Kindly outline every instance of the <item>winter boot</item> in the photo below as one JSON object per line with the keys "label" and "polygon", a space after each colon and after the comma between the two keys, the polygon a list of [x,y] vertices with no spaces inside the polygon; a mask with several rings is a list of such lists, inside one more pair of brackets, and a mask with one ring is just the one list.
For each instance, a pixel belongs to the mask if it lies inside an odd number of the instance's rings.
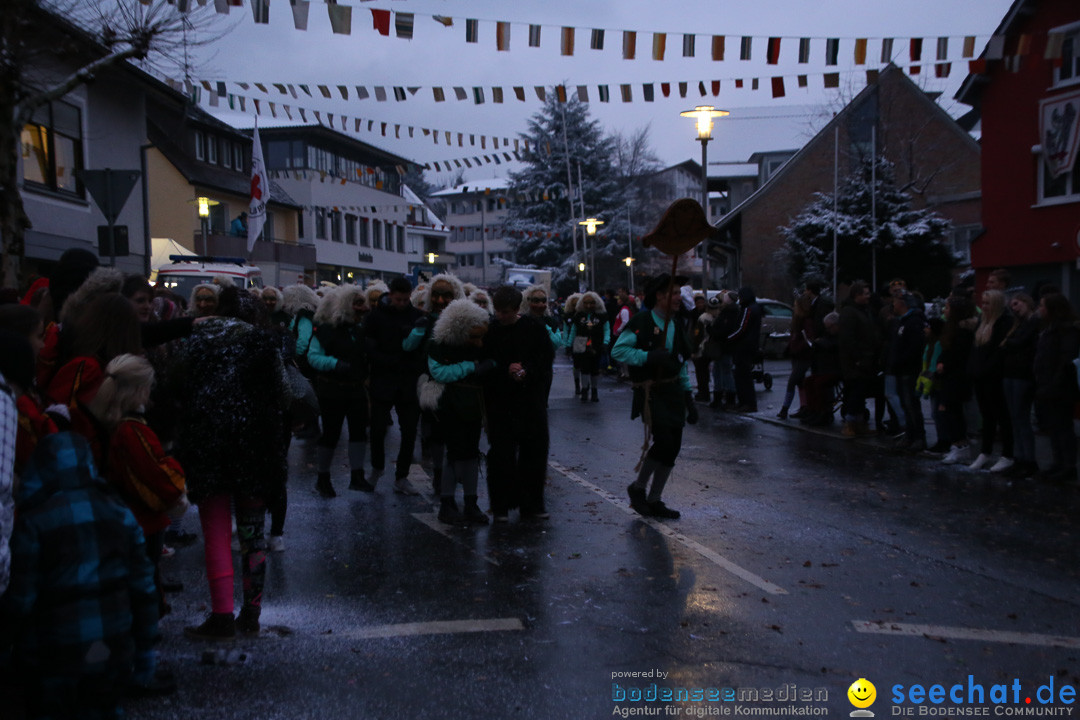
{"label": "winter boot", "polygon": [[185,637],[196,640],[208,640],[213,641],[234,639],[236,632],[236,624],[232,613],[211,613],[207,619],[199,626],[185,627],[183,632]]}
{"label": "winter boot", "polygon": [[595,403],[595,402],[599,402],[598,391],[596,385],[594,384],[591,389],[591,401]]}
{"label": "winter boot", "polygon": [[468,523],[486,525],[489,523],[488,517],[478,506],[476,495],[469,495],[464,497],[464,509],[463,518]]}
{"label": "winter boot", "polygon": [[351,480],[349,486],[350,490],[373,493],[376,488],[366,480],[363,468],[356,468],[351,471]]}
{"label": "winter boot", "polygon": [[333,498],[337,495],[331,483],[330,474],[329,472],[319,472],[317,478],[316,489],[323,498]]}
{"label": "winter boot", "polygon": [[708,407],[711,409],[722,409],[724,404],[723,399],[724,394],[720,391],[715,391],[713,394],[713,398]]}
{"label": "winter boot", "polygon": [[581,381],[579,371],[575,370],[574,373],[574,379],[575,395],[580,395],[581,391]]}
{"label": "winter boot", "polygon": [[236,620],[236,630],[241,634],[248,637],[258,637],[260,630],[260,624],[259,620],[261,612],[261,607],[255,605],[245,604],[242,608]]}
{"label": "winter boot", "polygon": [[464,518],[459,510],[453,497],[442,497],[440,510],[438,514],[439,521],[450,525],[460,525],[464,523]]}

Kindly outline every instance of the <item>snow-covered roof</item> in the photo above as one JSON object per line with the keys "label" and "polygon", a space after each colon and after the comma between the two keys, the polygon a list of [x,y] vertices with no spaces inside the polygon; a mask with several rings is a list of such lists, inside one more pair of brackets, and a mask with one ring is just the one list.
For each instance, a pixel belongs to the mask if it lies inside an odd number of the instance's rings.
{"label": "snow-covered roof", "polygon": [[508,178],[502,177],[472,180],[467,181],[456,187],[447,189],[432,193],[431,197],[443,197],[468,193],[482,192],[486,190],[507,190],[510,186],[510,182]]}
{"label": "snow-covered roof", "polygon": [[726,178],[749,177],[756,177],[759,172],[759,166],[755,163],[710,163],[708,173],[709,178]]}
{"label": "snow-covered roof", "polygon": [[441,227],[445,227],[444,223],[418,195],[406,184],[402,182],[401,189],[403,198],[407,200],[410,204],[423,205],[426,209],[426,211],[434,224]]}

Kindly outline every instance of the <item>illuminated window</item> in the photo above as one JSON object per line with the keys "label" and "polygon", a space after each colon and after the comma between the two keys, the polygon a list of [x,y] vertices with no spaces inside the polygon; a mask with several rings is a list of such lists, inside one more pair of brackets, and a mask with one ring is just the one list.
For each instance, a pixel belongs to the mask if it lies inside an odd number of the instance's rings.
{"label": "illuminated window", "polygon": [[83,150],[82,141],[81,111],[76,107],[57,100],[37,109],[29,123],[24,126],[21,135],[21,152],[23,163],[23,179],[28,184],[41,186],[54,191],[83,197],[83,189],[75,174],[82,169]]}

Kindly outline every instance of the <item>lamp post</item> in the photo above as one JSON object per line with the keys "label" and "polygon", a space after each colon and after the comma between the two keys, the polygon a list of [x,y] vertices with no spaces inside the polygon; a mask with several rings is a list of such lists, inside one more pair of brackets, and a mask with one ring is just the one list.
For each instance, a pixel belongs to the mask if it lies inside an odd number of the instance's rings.
{"label": "lamp post", "polygon": [[[604,224],[604,221],[591,217],[577,223],[586,227],[585,231],[590,240],[589,246],[590,250],[590,261],[593,260],[595,252],[595,236],[597,226]],[[595,265],[591,267],[593,276],[591,280],[590,287],[594,286],[596,282],[595,275]]]}
{"label": "lamp post", "polygon": [[634,286],[633,271],[632,267],[634,260],[633,256],[629,256],[623,259],[625,264],[626,264],[628,273],[628,285],[629,291],[632,295],[634,292]]}
{"label": "lamp post", "polygon": [[208,256],[208,235],[210,211],[210,207],[220,203],[205,196],[198,196],[193,202],[197,207],[200,219],[202,246],[202,256]]}
{"label": "lamp post", "polygon": [[[697,135],[702,147],[702,176],[701,180],[702,188],[702,206],[708,220],[709,210],[707,176],[707,144],[711,139],[711,134],[713,127],[713,118],[730,115],[729,111],[716,109],[712,106],[703,105],[696,107],[692,110],[681,112],[679,116],[696,118]],[[702,291],[707,297],[708,283],[708,239],[702,253]]]}

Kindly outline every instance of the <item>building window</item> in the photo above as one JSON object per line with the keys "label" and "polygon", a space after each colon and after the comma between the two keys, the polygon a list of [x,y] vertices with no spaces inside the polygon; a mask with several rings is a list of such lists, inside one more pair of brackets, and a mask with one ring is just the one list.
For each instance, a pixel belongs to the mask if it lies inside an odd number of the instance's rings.
{"label": "building window", "polygon": [[219,139],[213,136],[207,136],[206,148],[207,150],[207,162],[211,164],[218,164],[218,151]]}
{"label": "building window", "polygon": [[206,157],[206,136],[201,130],[194,130],[195,152],[195,158],[200,161],[205,161]]}
{"label": "building window", "polygon": [[378,220],[372,220],[372,245],[374,249],[382,249],[382,222]]}
{"label": "building window", "polygon": [[951,233],[952,249],[960,264],[965,265],[970,265],[971,261],[971,256],[970,249],[971,243],[979,234],[982,230],[981,225],[966,225],[954,226]]}
{"label": "building window", "polygon": [[316,239],[326,240],[326,209],[321,207],[315,207],[315,235]]}
{"label": "building window", "polygon": [[342,242],[342,213],[336,210],[331,212],[330,216],[331,224],[331,234],[330,239],[335,242]]}
{"label": "building window", "polygon": [[399,226],[395,228],[396,230],[396,249],[398,253],[405,253],[405,236],[404,227]]}
{"label": "building window", "polygon": [[243,147],[239,144],[233,144],[233,167],[240,172],[244,171],[244,154]]}
{"label": "building window", "polygon": [[349,214],[345,215],[345,240],[346,244],[357,245],[357,216]]}
{"label": "building window", "polygon": [[369,222],[367,218],[360,218],[359,229],[359,242],[361,247],[370,247]]}
{"label": "building window", "polygon": [[229,212],[229,207],[225,202],[210,206],[209,229],[213,234],[227,234],[231,223]]}
{"label": "building window", "polygon": [[54,101],[38,109],[28,124],[23,127],[21,138],[21,151],[23,162],[23,177],[26,182],[43,186],[51,190],[83,197],[82,187],[76,176],[76,172],[82,169],[83,152],[82,141],[81,112],[77,107],[63,102]]}
{"label": "building window", "polygon": [[1080,155],[1074,165],[1071,171],[1062,174],[1056,178],[1052,178],[1041,153],[1039,159],[1039,203],[1054,204],[1064,202],[1073,202],[1080,201]]}
{"label": "building window", "polygon": [[305,213],[301,211],[297,213],[297,229],[298,233],[297,237],[302,240],[305,236],[305,229],[304,224]]}
{"label": "building window", "polygon": [[232,141],[222,140],[222,166],[228,169],[232,169],[232,161],[233,157],[232,148]]}
{"label": "building window", "polygon": [[1070,25],[1054,28],[1051,33],[1064,33],[1064,38],[1062,46],[1062,65],[1054,70],[1054,86],[1072,85],[1080,82],[1080,22]]}

